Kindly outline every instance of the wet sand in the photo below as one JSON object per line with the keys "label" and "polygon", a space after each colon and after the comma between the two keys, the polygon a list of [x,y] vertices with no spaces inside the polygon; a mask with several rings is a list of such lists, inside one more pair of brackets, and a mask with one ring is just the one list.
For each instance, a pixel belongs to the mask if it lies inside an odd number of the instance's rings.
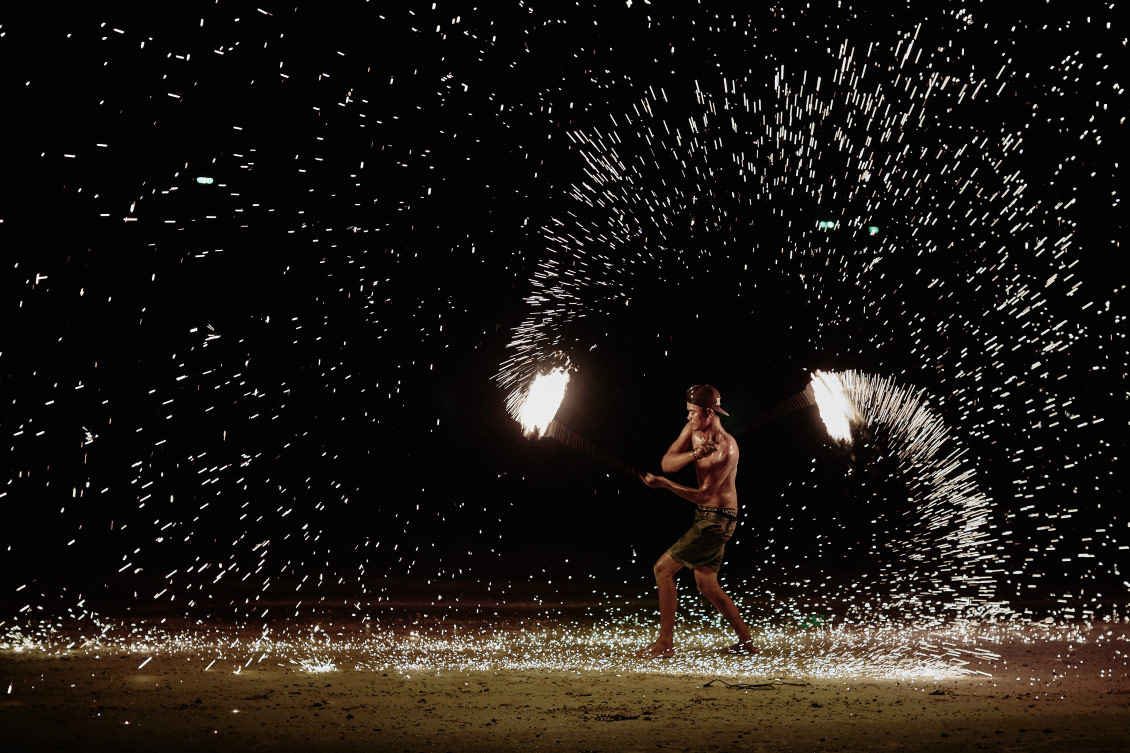
{"label": "wet sand", "polygon": [[[904,658],[881,677],[865,663],[844,672],[772,652],[754,661],[711,656],[708,662],[681,657],[639,663],[618,643],[587,648],[599,661],[571,646],[571,658],[547,670],[553,646],[536,655],[530,649],[543,635],[531,624],[494,629],[487,658],[465,648],[443,655],[446,628],[429,639],[418,619],[374,653],[372,632],[320,642],[316,634],[303,645],[318,647],[302,662],[281,642],[268,649],[248,635],[215,630],[199,645],[149,636],[143,644],[108,638],[98,641],[60,634],[0,650],[0,727],[4,750],[107,751],[111,750],[622,751],[682,750],[1075,751],[1124,751],[1130,748],[1130,674],[1126,623],[1084,625],[1052,635],[1011,630],[1009,640],[996,639],[995,656],[981,655],[960,665],[960,672],[898,677],[909,665]],[[713,678],[763,687],[727,687]],[[390,645],[418,647],[391,654]],[[805,666],[824,667],[805,675]]]}

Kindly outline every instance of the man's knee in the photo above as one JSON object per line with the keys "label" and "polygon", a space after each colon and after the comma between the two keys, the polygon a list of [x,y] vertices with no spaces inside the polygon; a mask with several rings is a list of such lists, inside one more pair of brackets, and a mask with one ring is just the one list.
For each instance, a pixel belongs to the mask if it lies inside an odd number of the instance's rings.
{"label": "man's knee", "polygon": [[700,568],[695,570],[695,579],[699,592],[708,597],[721,593],[721,588],[717,581],[717,574],[708,568]]}
{"label": "man's knee", "polygon": [[676,562],[666,553],[658,559],[653,567],[653,572],[657,581],[667,579],[673,578],[675,573],[682,567]]}
{"label": "man's knee", "polygon": [[720,587],[717,583],[713,583],[701,581],[697,581],[698,592],[710,599],[723,593]]}

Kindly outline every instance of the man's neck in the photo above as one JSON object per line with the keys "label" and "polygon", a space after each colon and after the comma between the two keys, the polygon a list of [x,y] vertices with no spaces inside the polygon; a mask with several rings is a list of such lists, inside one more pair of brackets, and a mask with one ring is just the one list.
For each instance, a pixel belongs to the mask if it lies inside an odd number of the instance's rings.
{"label": "man's neck", "polygon": [[725,433],[720,423],[716,417],[713,422],[701,431],[704,440],[714,442],[715,442]]}

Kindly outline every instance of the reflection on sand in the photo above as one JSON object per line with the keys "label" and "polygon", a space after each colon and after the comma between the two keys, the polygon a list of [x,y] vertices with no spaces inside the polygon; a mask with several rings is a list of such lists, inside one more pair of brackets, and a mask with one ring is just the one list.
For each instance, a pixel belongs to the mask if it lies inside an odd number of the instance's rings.
{"label": "reflection on sand", "polygon": [[917,627],[911,624],[872,626],[819,621],[753,624],[754,639],[762,651],[753,657],[723,654],[728,637],[716,621],[684,619],[678,630],[676,656],[662,659],[636,658],[632,652],[652,640],[652,617],[643,610],[614,621],[512,604],[509,609],[486,618],[470,614],[408,612],[392,617],[336,620],[330,613],[314,624],[292,620],[258,625],[209,623],[160,617],[122,619],[89,618],[80,622],[33,622],[6,628],[0,649],[70,657],[130,656],[147,671],[168,662],[198,666],[201,671],[237,672],[278,666],[314,673],[341,671],[492,671],[496,670],[724,675],[749,681],[779,678],[809,679],[861,677],[873,679],[950,678],[973,675],[992,676],[1005,669],[997,647],[1022,644],[1076,645],[1091,641],[1125,641],[1124,630],[1104,630],[1087,622],[1070,624],[954,621]]}

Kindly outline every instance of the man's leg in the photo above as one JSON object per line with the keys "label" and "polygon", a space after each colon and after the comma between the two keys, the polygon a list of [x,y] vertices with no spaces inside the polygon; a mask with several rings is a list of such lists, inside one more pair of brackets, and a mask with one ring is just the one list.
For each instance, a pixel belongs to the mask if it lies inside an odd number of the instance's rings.
{"label": "man's leg", "polygon": [[721,588],[714,570],[705,566],[701,566],[694,569],[696,583],[700,592],[717,608],[738,636],[739,642],[734,648],[740,651],[752,653],[756,651],[752,646],[751,635],[732,600]]}
{"label": "man's leg", "polygon": [[665,552],[656,563],[653,569],[657,585],[660,607],[661,625],[659,639],[649,646],[636,652],[637,656],[673,656],[673,637],[676,611],[677,595],[675,576],[683,566],[672,558]]}

